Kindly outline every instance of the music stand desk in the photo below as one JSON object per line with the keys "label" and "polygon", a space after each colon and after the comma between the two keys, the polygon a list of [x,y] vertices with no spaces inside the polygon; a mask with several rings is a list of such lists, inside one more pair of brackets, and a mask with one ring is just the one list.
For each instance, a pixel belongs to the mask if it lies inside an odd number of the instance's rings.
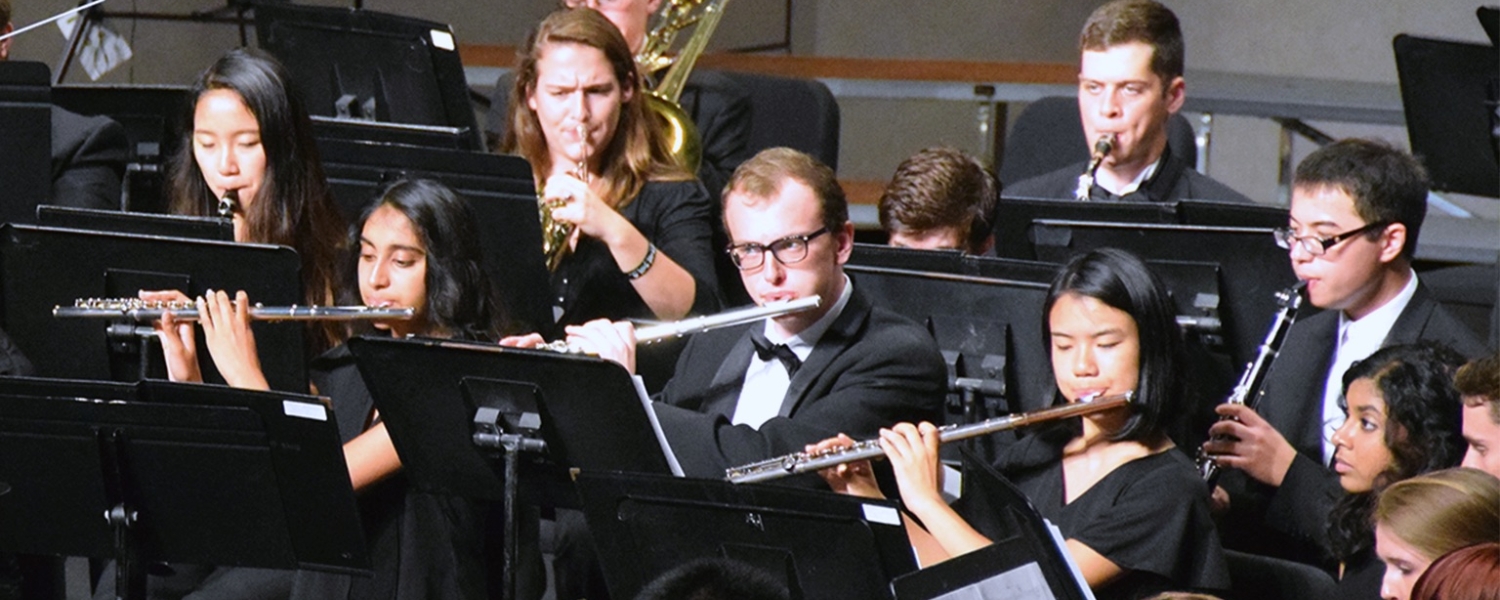
{"label": "music stand desk", "polygon": [[370,563],[337,430],[321,399],[309,396],[157,381],[128,384],[0,377],[0,475],[7,492],[0,495],[0,550],[18,553],[115,557],[120,561],[118,593],[137,599],[144,591],[145,564],[159,561],[290,569],[302,568],[349,573],[367,573]]}
{"label": "music stand desk", "polygon": [[896,502],[773,485],[737,484],[717,480],[674,478],[648,474],[583,471],[578,475],[577,484],[612,597],[631,598],[659,574],[691,559],[717,556],[745,562],[787,583],[794,599],[847,598],[891,598],[890,579],[915,570],[915,560]]}

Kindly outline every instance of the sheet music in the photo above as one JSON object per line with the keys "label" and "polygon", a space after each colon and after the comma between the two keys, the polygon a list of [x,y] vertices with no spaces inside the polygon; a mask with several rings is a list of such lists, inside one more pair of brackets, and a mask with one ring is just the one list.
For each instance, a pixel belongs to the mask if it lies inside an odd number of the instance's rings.
{"label": "sheet music", "polygon": [[638,375],[632,375],[632,379],[639,398],[645,411],[658,442],[674,476],[679,477],[685,476],[681,466],[662,429],[658,418],[654,410],[653,402],[650,398],[644,385],[644,380]]}
{"label": "sheet music", "polygon": [[936,597],[932,600],[1005,600],[1016,599],[1039,600],[1056,600],[1038,563],[1032,562],[998,574],[978,582]]}
{"label": "sheet music", "polygon": [[1044,518],[1043,520],[1052,536],[1054,542],[1068,566],[1070,572],[1087,599],[1088,600],[1096,600],[1091,588],[1087,583],[1078,565],[1068,549],[1060,529]]}

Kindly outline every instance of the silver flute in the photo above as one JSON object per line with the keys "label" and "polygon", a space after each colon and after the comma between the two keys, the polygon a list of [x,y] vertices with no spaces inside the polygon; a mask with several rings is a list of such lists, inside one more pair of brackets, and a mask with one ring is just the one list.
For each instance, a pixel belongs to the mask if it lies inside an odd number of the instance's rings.
{"label": "silver flute", "polygon": [[1108,133],[1099,137],[1094,145],[1090,161],[1083,174],[1079,175],[1075,198],[1080,201],[1090,201],[1090,191],[1095,181],[1096,173],[1102,162],[1113,149],[1116,142],[1116,134]]}
{"label": "silver flute", "polygon": [[[822,453],[799,452],[727,469],[726,479],[734,483],[751,483],[768,481],[797,474],[819,471],[846,463],[883,457],[884,452],[878,439],[857,442],[851,446]],[[1107,396],[1092,395],[1082,398],[1077,402],[1030,412],[996,417],[978,423],[945,425],[939,429],[940,441],[945,443],[1052,421],[1104,411],[1129,405],[1134,397],[1133,391]]]}
{"label": "silver flute", "polygon": [[[165,312],[170,311],[177,321],[196,321],[200,315],[193,302],[161,301],[148,301],[130,298],[115,298],[110,299],[80,299],[70,306],[58,306],[53,309],[53,316],[60,318],[103,318],[147,322],[160,320]],[[256,303],[249,310],[252,320],[278,321],[325,321],[376,320],[411,320],[415,314],[414,308],[396,308],[361,306],[266,306]]]}
{"label": "silver flute", "polygon": [[[803,311],[818,307],[822,303],[819,295],[805,297],[727,311],[711,315],[698,316],[672,322],[644,325],[637,328],[636,337],[638,344],[647,344],[713,329],[742,324]],[[573,351],[564,340],[556,340],[539,347],[543,349],[565,352]]]}

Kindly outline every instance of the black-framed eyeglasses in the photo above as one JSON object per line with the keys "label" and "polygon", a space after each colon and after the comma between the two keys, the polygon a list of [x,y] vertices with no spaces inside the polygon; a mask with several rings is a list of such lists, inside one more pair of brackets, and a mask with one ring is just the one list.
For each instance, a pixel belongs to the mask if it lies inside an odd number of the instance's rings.
{"label": "black-framed eyeglasses", "polygon": [[764,264],[767,251],[783,264],[794,264],[807,258],[810,241],[830,231],[825,226],[809,234],[786,236],[767,245],[752,242],[730,246],[726,250],[737,267],[742,270],[752,270],[760,267]]}
{"label": "black-framed eyeglasses", "polygon": [[1294,243],[1311,256],[1321,256],[1334,246],[1347,239],[1388,226],[1389,222],[1380,221],[1368,224],[1362,227],[1325,238],[1313,236],[1295,236],[1289,228],[1277,228],[1273,232],[1278,246],[1284,249],[1292,249]]}

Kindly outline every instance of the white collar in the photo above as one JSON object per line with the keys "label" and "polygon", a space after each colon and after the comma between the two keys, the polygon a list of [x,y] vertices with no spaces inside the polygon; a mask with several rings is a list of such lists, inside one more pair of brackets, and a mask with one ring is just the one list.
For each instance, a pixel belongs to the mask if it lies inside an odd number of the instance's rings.
{"label": "white collar", "polygon": [[1381,345],[1399,317],[1413,297],[1418,286],[1418,279],[1414,271],[1409,269],[1407,283],[1398,294],[1384,304],[1357,320],[1351,320],[1344,311],[1340,311],[1340,334],[1345,344],[1361,341],[1367,345],[1372,343],[1376,349]]}
{"label": "white collar", "polygon": [[786,339],[781,339],[778,333],[773,331],[772,323],[768,318],[764,325],[764,332],[768,341],[774,344],[784,343],[797,354],[799,358],[806,359],[816,344],[837,319],[847,305],[852,295],[852,281],[848,278],[847,274],[843,274],[844,281],[843,289],[838,298],[830,310],[811,325],[800,332]]}

